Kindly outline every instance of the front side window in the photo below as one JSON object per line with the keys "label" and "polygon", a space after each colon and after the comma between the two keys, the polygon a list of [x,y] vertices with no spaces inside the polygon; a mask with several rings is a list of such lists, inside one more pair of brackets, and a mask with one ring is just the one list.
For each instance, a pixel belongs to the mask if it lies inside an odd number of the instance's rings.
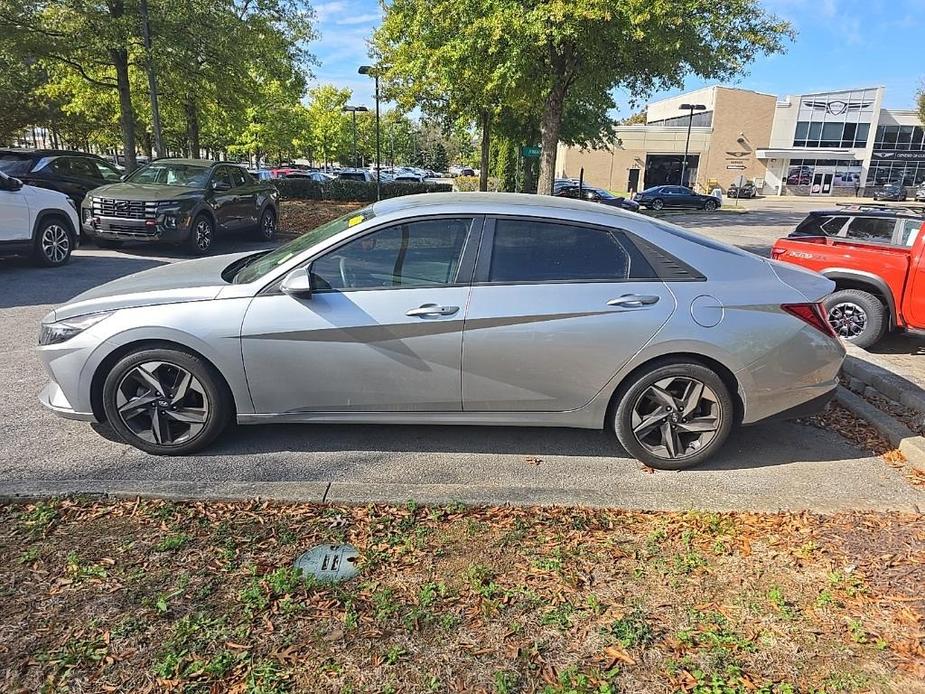
{"label": "front side window", "polygon": [[444,218],[403,223],[364,235],[334,250],[312,263],[311,270],[313,287],[320,291],[328,290],[347,291],[361,289],[406,288],[448,285],[455,283],[457,271],[466,239],[473,223],[472,218]]}
{"label": "front side window", "polygon": [[231,184],[233,188],[241,187],[247,184],[247,180],[245,172],[239,168],[235,167],[229,167],[228,171],[230,175]]}
{"label": "front side window", "polygon": [[846,238],[878,243],[891,243],[895,226],[895,220],[886,218],[864,217],[856,217],[851,221],[846,234]]}
{"label": "front side window", "polygon": [[638,252],[631,254],[614,232],[550,222],[499,219],[496,223],[488,280],[492,282],[509,282],[618,281],[634,278],[651,279],[655,274]]}

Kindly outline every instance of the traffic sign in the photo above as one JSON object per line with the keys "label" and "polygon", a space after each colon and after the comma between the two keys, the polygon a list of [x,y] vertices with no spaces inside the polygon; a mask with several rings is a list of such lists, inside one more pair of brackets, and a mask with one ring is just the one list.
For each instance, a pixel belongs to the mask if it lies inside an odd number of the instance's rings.
{"label": "traffic sign", "polygon": [[541,153],[541,146],[523,146],[521,150],[522,156],[527,157],[539,157]]}

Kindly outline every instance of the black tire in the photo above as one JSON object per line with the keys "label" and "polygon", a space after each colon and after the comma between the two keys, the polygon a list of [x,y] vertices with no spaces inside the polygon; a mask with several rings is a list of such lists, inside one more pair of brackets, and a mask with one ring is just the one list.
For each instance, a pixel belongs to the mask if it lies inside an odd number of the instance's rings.
{"label": "black tire", "polygon": [[[696,466],[709,458],[722,447],[731,430],[735,414],[734,403],[726,385],[715,372],[699,363],[683,359],[670,359],[657,362],[645,370],[633,376],[631,381],[622,385],[615,396],[616,407],[613,413],[612,425],[619,442],[629,454],[650,467],[665,470],[679,470]],[[686,391],[686,385],[696,383],[705,386],[694,407],[688,412],[684,405],[684,399],[675,396],[690,393],[692,400],[697,391]],[[672,405],[659,405],[665,401],[650,397],[648,391],[660,383],[671,397]],[[676,452],[673,457],[664,445],[664,452],[658,452],[658,440],[666,440],[662,427],[667,425]],[[715,426],[714,431],[682,431],[698,426]],[[647,430],[639,426],[652,416],[657,422]],[[640,434],[634,433],[634,415],[636,427]],[[650,402],[656,405],[649,411]]]}
{"label": "black tire", "polygon": [[207,255],[211,250],[215,237],[215,226],[210,216],[204,213],[201,213],[194,218],[189,231],[189,236],[185,245],[188,252],[193,255]]}
{"label": "black tire", "polygon": [[823,303],[828,321],[838,336],[856,346],[863,348],[871,347],[882,338],[888,327],[887,307],[878,297],[866,291],[854,289],[838,290],[824,299]]}
{"label": "black tire", "polygon": [[[121,441],[153,455],[184,455],[204,449],[226,428],[233,414],[233,398],[229,388],[219,373],[201,357],[190,352],[169,348],[140,349],[123,357],[109,372],[103,385],[103,404],[109,426]],[[163,389],[156,392],[149,383],[131,377],[136,368],[149,363],[159,363],[156,381],[163,384]],[[126,417],[120,414],[120,402],[134,388],[134,398],[160,394],[153,402],[147,402],[126,411],[137,412]],[[187,384],[188,393],[178,405],[169,405],[183,380],[174,378],[182,369],[191,375],[193,380]],[[193,425],[173,417],[190,415],[195,412],[203,420]],[[142,437],[137,431],[150,429],[152,441]],[[155,422],[159,422],[160,437],[153,435]],[[184,439],[184,426],[188,429]],[[171,383],[176,387],[171,393]]]}
{"label": "black tire", "polygon": [[664,209],[664,201],[660,198],[654,198],[649,205],[652,209],[657,211]]}
{"label": "black tire", "polygon": [[93,239],[96,246],[102,249],[117,249],[124,245],[122,241],[97,237]]}
{"label": "black tire", "polygon": [[44,217],[39,225],[35,236],[32,256],[35,263],[42,267],[60,267],[67,263],[70,259],[74,244],[74,235],[66,218],[56,215]]}
{"label": "black tire", "polygon": [[268,206],[263,211],[260,218],[255,232],[257,239],[263,242],[269,242],[275,240],[277,231],[276,224],[277,217],[273,208]]}
{"label": "black tire", "polygon": [[713,211],[717,209],[718,205],[715,200],[708,200],[704,202],[702,209],[705,211]]}

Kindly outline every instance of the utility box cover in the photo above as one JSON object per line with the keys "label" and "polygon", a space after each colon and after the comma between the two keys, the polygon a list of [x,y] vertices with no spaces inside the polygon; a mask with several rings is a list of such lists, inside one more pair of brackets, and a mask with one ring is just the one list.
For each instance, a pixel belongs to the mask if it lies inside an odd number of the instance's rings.
{"label": "utility box cover", "polygon": [[360,572],[357,565],[359,558],[359,551],[350,544],[338,545],[325,544],[317,546],[307,551],[296,559],[294,567],[302,571],[303,575],[313,577],[320,582],[341,582],[351,579]]}
{"label": "utility box cover", "polygon": [[523,146],[521,150],[522,156],[527,157],[539,157],[541,153],[541,146]]}

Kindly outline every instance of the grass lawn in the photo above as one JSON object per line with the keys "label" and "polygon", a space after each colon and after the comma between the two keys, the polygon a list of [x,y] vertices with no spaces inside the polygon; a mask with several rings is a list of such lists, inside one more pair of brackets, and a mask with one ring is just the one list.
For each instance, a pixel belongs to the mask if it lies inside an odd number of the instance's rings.
{"label": "grass lawn", "polygon": [[[474,692],[688,692],[706,694],[817,692],[924,692],[925,516],[878,514],[857,515],[656,513],[571,509],[352,506],[190,503],[66,499],[0,508],[0,688],[5,692]],[[313,585],[290,569],[293,559],[315,544],[350,541],[362,551],[361,575],[345,584]]]}

